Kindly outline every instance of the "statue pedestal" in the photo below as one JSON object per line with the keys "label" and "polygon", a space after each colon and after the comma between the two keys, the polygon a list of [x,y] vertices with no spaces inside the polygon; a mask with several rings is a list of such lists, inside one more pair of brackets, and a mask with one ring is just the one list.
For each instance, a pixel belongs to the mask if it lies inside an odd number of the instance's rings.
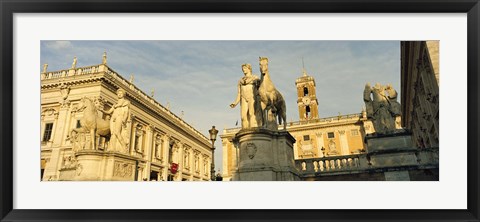
{"label": "statue pedestal", "polygon": [[136,172],[136,167],[138,167],[140,161],[137,158],[116,152],[107,152],[95,150],[82,150],[75,153],[76,158],[75,163],[72,163],[71,166],[66,169],[62,169],[60,175],[60,180],[89,181],[135,181],[135,176],[140,172]]}
{"label": "statue pedestal", "polygon": [[274,131],[262,128],[254,128],[250,129],[243,129],[238,132],[233,139],[237,145],[239,154],[239,164],[238,169],[233,176],[233,180],[238,181],[291,181],[300,180],[298,171],[295,167],[294,161],[293,146],[295,140],[291,134],[286,131]]}
{"label": "statue pedestal", "polygon": [[408,170],[396,170],[398,169],[407,168],[411,166],[417,166],[418,164],[416,153],[417,148],[412,145],[411,133],[403,131],[395,133],[380,135],[374,135],[370,134],[365,137],[365,141],[367,144],[367,150],[370,160],[370,164],[374,167],[378,168],[395,169],[395,171],[385,171],[385,179],[397,181],[405,180],[410,181]]}

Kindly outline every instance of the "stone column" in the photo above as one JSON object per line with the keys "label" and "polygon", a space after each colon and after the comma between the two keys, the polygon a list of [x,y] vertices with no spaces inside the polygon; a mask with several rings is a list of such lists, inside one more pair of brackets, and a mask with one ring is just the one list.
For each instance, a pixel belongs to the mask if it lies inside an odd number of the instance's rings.
{"label": "stone column", "polygon": [[68,107],[64,107],[68,110],[66,110],[65,122],[65,126],[63,132],[62,138],[65,138],[65,139],[62,139],[61,144],[62,145],[66,145],[66,141],[66,136],[68,136],[72,128],[71,125],[71,120],[72,114],[70,110],[71,110],[69,105]]}
{"label": "stone column", "polygon": [[45,168],[44,175],[44,180],[47,181],[53,180],[54,181],[58,180],[59,171],[58,171],[60,168],[62,163],[61,152],[60,148],[54,148],[51,153],[50,160],[47,164]]}
{"label": "stone column", "polygon": [[179,165],[176,177],[175,178],[176,181],[182,181],[183,175],[183,171],[184,167],[182,163],[183,155],[183,144],[179,142],[176,143],[178,148],[177,162]]}
{"label": "stone column", "polygon": [[[129,150],[130,148],[129,153],[132,157],[133,156],[135,152],[135,142],[136,138],[135,136],[136,132],[136,128],[138,124],[139,123],[133,123],[133,119],[132,122],[130,129],[130,133]],[[115,149],[116,151],[116,148]]]}
{"label": "stone column", "polygon": [[53,147],[59,147],[61,144],[63,135],[63,131],[65,123],[67,113],[67,110],[63,108],[61,108],[58,112],[54,114],[55,116],[54,125],[54,129],[51,136],[52,146]]}
{"label": "stone column", "polygon": [[[235,152],[235,148],[232,149],[230,142],[225,138],[223,138],[222,141],[222,159],[225,160],[229,160],[228,156],[232,151]],[[233,169],[230,169],[228,165],[228,161],[222,161],[223,175],[224,177],[227,176],[228,172],[229,172]],[[236,158],[234,155],[233,158],[231,160],[232,162],[230,163],[235,164]],[[202,166],[202,173],[203,171],[203,164]],[[202,158],[202,162],[204,161]]]}
{"label": "stone column", "polygon": [[323,134],[322,132],[318,132],[316,133],[317,143],[317,152],[319,157],[324,157],[324,156],[321,149],[322,149],[323,146],[324,148],[324,141]]}
{"label": "stone column", "polygon": [[298,136],[296,139],[296,141],[293,146],[294,158],[295,159],[299,159],[298,154],[299,150],[298,149],[299,146],[297,145],[299,144],[301,140],[299,139],[302,138]]}
{"label": "stone column", "polygon": [[340,142],[341,154],[344,155],[349,155],[350,153],[349,149],[348,142],[346,135],[346,130],[339,130],[340,138]]}
{"label": "stone column", "polygon": [[168,135],[164,135],[162,139],[163,141],[162,146],[162,150],[163,160],[162,165],[164,166],[162,170],[162,180],[167,181],[169,173],[169,169],[170,165],[169,166],[170,160],[169,152],[170,150],[169,143],[170,145],[170,140]]}
{"label": "stone column", "polygon": [[143,158],[146,159],[146,164],[144,172],[144,178],[147,178],[149,181],[150,179],[151,164],[152,158],[152,153],[154,153],[154,151],[152,151],[153,137],[153,132],[154,128],[151,125],[147,125],[146,128],[145,142],[145,146],[143,150]]}

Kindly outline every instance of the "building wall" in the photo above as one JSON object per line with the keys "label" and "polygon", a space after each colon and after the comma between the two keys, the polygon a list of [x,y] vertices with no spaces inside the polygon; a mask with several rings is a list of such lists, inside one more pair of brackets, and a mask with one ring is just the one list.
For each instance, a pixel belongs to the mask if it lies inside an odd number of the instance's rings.
{"label": "building wall", "polygon": [[413,144],[420,148],[433,147],[438,147],[439,143],[439,41],[420,41],[412,42],[401,42],[401,77],[402,99],[402,111],[403,117],[402,122],[402,126],[412,131],[412,136]]}
{"label": "building wall", "polygon": [[[212,159],[209,139],[136,87],[133,83],[126,80],[106,65],[101,65],[41,73],[41,156],[42,180],[60,180],[60,171],[72,166],[75,160],[75,153],[72,148],[73,142],[70,132],[77,127],[77,121],[83,117],[83,112],[77,110],[77,105],[84,96],[94,100],[98,109],[108,110],[117,100],[116,89],[121,88],[126,91],[126,98],[130,103],[130,115],[127,125],[129,137],[129,146],[127,155],[139,162],[136,174],[137,178],[130,177],[134,180],[205,180],[210,180],[210,166]],[[107,153],[108,143],[103,138],[97,141],[99,151]],[[51,136],[47,141],[43,141],[48,122],[53,124]],[[169,169],[172,162],[180,164],[177,174],[171,174]],[[84,137],[79,144],[82,150],[91,149],[86,141],[90,137]],[[104,119],[108,117],[98,110],[98,116]],[[105,176],[98,180],[109,180]],[[98,175],[107,175],[101,171]]]}

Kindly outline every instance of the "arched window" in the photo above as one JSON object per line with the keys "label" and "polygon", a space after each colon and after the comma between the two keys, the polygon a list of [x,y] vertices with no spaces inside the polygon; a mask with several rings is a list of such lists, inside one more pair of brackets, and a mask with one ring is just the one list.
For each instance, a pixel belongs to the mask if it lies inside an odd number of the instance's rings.
{"label": "arched window", "polygon": [[310,106],[307,105],[306,108],[306,118],[308,119],[310,115],[311,110],[310,112]]}
{"label": "arched window", "polygon": [[309,92],[308,93],[308,88],[306,86],[303,88],[304,94],[304,96],[308,96]]}

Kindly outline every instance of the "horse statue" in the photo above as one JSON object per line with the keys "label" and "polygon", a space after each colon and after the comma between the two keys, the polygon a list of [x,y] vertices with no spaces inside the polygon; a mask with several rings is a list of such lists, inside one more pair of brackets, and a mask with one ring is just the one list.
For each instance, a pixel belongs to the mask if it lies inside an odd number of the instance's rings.
{"label": "horse statue", "polygon": [[268,68],[268,58],[264,57],[259,57],[261,76],[261,82],[259,88],[259,92],[261,104],[262,111],[264,112],[263,119],[263,125],[265,126],[269,120],[269,111],[272,111],[274,121],[276,121],[275,118],[278,117],[279,124],[281,125],[283,119],[283,129],[286,130],[286,124],[287,126],[286,117],[286,106],[284,98],[276,88],[270,78]]}
{"label": "horse statue", "polygon": [[101,118],[97,115],[97,109],[93,101],[87,97],[83,97],[78,105],[77,110],[84,112],[83,116],[80,120],[81,128],[79,129],[72,129],[70,134],[70,138],[75,138],[81,133],[88,133],[90,137],[90,148],[95,150],[97,149],[96,144],[96,140],[97,136],[106,137],[108,138],[110,135],[110,125],[109,121]]}

